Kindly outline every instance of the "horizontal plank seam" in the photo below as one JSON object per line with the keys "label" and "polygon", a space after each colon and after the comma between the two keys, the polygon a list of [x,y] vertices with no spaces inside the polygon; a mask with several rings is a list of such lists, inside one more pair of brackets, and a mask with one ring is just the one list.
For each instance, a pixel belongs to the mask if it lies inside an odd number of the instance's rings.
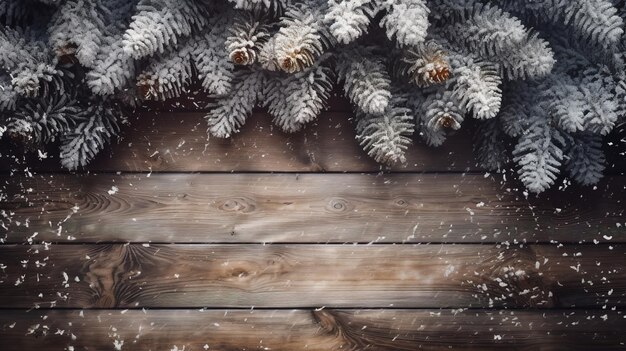
{"label": "horizontal plank seam", "polygon": [[295,306],[291,307],[258,307],[254,306],[246,307],[240,307],[218,306],[213,307],[183,306],[172,306],[170,307],[141,307],[111,308],[87,307],[83,308],[71,307],[63,307],[17,308],[1,307],[0,311],[102,311],[140,311],[144,310],[149,311],[153,310],[164,311],[170,310],[175,311],[187,310],[192,311],[219,311],[226,310],[249,311],[270,311],[274,310],[287,311],[299,310],[304,311],[335,310],[346,310],[351,311],[364,310],[381,311],[388,310],[399,311],[403,310],[418,311],[427,311],[431,310],[444,311],[460,310],[465,311],[483,311],[490,312],[509,311],[542,313],[549,312],[585,311],[610,312],[621,312],[626,311],[626,308],[619,307],[609,310],[605,308],[589,306],[570,307],[566,308],[561,307],[553,308],[543,308],[511,307],[506,308],[480,307],[413,307],[369,307],[365,306],[343,307],[312,307],[308,306],[302,307]]}
{"label": "horizontal plank seam", "polygon": [[568,244],[580,246],[619,245],[625,242],[616,240],[596,243],[592,241],[559,241],[555,240],[545,241],[527,241],[510,244],[511,240],[499,241],[490,241],[486,240],[478,242],[456,241],[417,241],[395,242],[355,242],[351,241],[341,242],[316,241],[306,242],[301,241],[295,242],[283,241],[261,242],[252,242],[244,241],[240,242],[230,241],[215,241],[197,242],[193,241],[175,242],[143,241],[81,241],[77,240],[71,241],[33,241],[31,244],[25,241],[6,241],[0,244],[0,248],[9,245],[41,245],[44,243],[55,245],[84,245],[88,244],[93,245],[123,245],[127,244],[138,245],[220,245],[230,245],[234,246],[239,245],[247,245],[268,246],[272,245],[309,246],[319,245],[330,246],[395,246],[404,245],[408,246],[443,245],[506,245],[508,242],[510,246],[515,247],[534,245],[548,245]]}

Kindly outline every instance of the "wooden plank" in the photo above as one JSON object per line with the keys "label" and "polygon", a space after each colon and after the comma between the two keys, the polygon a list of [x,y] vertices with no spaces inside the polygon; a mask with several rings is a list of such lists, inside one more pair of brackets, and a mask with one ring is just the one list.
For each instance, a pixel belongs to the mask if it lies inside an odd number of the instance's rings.
{"label": "wooden plank", "polygon": [[357,350],[389,351],[412,350],[540,350],[544,351],[567,350],[622,350],[626,341],[626,321],[622,312],[606,311],[465,311],[433,310],[324,310],[317,311],[297,310],[209,310],[205,311],[185,310],[131,310],[122,312],[107,310],[81,311],[8,311],[0,314],[0,335],[4,351],[42,350],[64,350],[71,346],[76,350],[113,350],[116,345],[121,345],[121,350],[262,350],[285,351],[301,350],[322,351]]}
{"label": "wooden plank", "polygon": [[[386,169],[401,171],[455,171],[480,170],[472,156],[471,140],[466,130],[452,137],[440,148],[429,147],[415,139],[418,143],[412,146],[407,155],[407,165],[388,168],[377,164],[363,151],[356,140],[350,112],[325,113],[316,121],[299,133],[287,134],[274,126],[266,113],[255,113],[238,134],[229,139],[207,138],[204,113],[166,113],[144,112],[138,114],[129,127],[123,129],[123,140],[102,152],[86,169],[93,171],[183,171],[228,172],[232,171],[295,172],[316,172],[321,171],[344,172],[375,172]],[[42,161],[38,160],[36,151],[29,157],[23,158],[22,151],[6,149],[0,166],[3,171],[28,167],[32,171],[61,171],[58,160],[53,156],[59,153],[53,149],[48,150],[49,158]]]}
{"label": "wooden plank", "polygon": [[400,174],[378,175],[338,174],[192,174],[70,175],[50,174],[31,177],[0,177],[0,189],[4,189],[5,199],[0,205],[2,225],[6,230],[4,241],[10,243],[63,241],[86,242],[105,241],[170,243],[281,242],[317,243],[370,242],[551,242],[624,242],[626,177],[608,178],[594,191],[571,187],[565,193],[558,191],[530,199],[506,185],[480,175],[436,174]]}
{"label": "wooden plank", "polygon": [[626,271],[623,263],[626,257],[626,246],[598,245],[568,246],[534,245],[523,248],[485,245],[257,245],[181,245],[102,244],[98,245],[48,245],[44,246],[8,245],[0,248],[4,274],[0,286],[0,307],[136,308],[141,307],[226,307],[295,308],[329,307],[388,308],[443,308],[483,307],[538,308],[603,307],[626,306]]}

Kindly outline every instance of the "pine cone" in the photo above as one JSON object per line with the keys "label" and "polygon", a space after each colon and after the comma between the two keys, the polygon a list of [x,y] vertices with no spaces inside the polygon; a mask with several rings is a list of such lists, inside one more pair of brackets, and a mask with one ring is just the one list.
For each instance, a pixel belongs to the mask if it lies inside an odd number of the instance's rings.
{"label": "pine cone", "polygon": [[286,55],[278,58],[279,65],[282,70],[288,73],[293,73],[301,71],[306,68],[310,66],[314,63],[314,58],[312,53],[306,50],[296,49],[291,50],[286,52]]}
{"label": "pine cone", "polygon": [[437,122],[440,126],[441,127],[447,129],[458,129],[459,125],[457,121],[449,115],[444,115],[439,118]]}
{"label": "pine cone", "polygon": [[426,87],[434,84],[438,84],[446,81],[450,75],[450,66],[446,59],[445,54],[439,45],[432,40],[405,52],[400,59],[399,75],[408,76],[411,82],[420,87]]}
{"label": "pine cone", "polygon": [[237,65],[252,65],[255,61],[256,63],[257,55],[256,51],[244,47],[233,50],[230,54],[229,57],[232,62]]}

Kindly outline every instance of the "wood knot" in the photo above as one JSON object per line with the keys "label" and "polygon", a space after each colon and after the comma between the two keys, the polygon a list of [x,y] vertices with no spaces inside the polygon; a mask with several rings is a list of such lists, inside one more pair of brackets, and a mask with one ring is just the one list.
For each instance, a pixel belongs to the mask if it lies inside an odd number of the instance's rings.
{"label": "wood knot", "polygon": [[396,206],[404,208],[404,207],[408,207],[409,203],[408,201],[402,198],[400,198],[395,200],[395,204]]}
{"label": "wood knot", "polygon": [[236,197],[223,200],[218,207],[219,209],[224,211],[231,212],[249,213],[255,211],[256,207],[255,202],[251,199],[246,198],[242,197]]}
{"label": "wood knot", "polygon": [[340,198],[332,198],[334,199],[330,199],[326,207],[326,211],[327,210],[330,212],[341,213],[346,212],[352,210],[350,204],[347,200]]}

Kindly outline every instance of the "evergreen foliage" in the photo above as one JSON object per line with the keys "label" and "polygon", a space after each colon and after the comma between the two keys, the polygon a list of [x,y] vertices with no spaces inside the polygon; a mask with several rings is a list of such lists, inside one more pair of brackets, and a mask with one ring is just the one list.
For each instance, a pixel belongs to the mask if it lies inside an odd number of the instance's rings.
{"label": "evergreen foliage", "polygon": [[371,157],[387,165],[406,162],[405,150],[419,137],[428,145],[439,146],[470,117],[477,120],[475,147],[480,164],[489,169],[502,169],[513,162],[524,185],[532,192],[541,192],[553,185],[561,174],[585,185],[597,183],[606,167],[602,139],[626,120],[626,50],[624,34],[625,1],[614,0],[253,0],[0,0],[0,134],[36,149],[49,142],[59,142],[61,163],[68,169],[81,168],[118,135],[123,117],[138,101],[169,99],[183,95],[193,86],[199,86],[214,98],[207,111],[208,134],[227,138],[238,131],[258,105],[266,108],[283,131],[295,133],[325,110],[332,92],[341,90],[354,106],[357,140]]}

